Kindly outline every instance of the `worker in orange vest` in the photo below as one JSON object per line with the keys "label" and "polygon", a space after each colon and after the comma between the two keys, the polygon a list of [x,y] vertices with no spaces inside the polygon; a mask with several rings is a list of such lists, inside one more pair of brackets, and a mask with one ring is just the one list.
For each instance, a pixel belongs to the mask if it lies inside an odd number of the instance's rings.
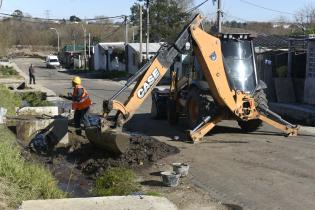
{"label": "worker in orange vest", "polygon": [[75,130],[76,134],[78,135],[82,135],[81,126],[81,122],[82,120],[85,126],[89,126],[90,125],[89,121],[89,117],[88,113],[89,109],[92,104],[92,102],[87,91],[86,90],[82,85],[81,78],[77,76],[73,78],[72,83],[73,88],[72,99],[72,109],[75,110],[74,116]]}

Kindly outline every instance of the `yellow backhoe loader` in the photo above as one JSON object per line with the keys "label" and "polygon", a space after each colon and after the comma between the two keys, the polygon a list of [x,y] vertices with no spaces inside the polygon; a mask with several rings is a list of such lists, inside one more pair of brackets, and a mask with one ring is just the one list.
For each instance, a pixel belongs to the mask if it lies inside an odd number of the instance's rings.
{"label": "yellow backhoe loader", "polygon": [[[117,153],[124,153],[129,147],[129,135],[122,132],[123,125],[129,120],[144,101],[152,92],[152,111],[154,116],[161,116],[160,110],[165,107],[169,121],[174,124],[181,116],[186,115],[191,125],[191,129],[187,135],[192,142],[199,142],[216,124],[225,119],[235,119],[244,130],[250,131],[258,127],[262,121],[282,131],[288,136],[297,135],[299,127],[289,123],[268,109],[267,101],[263,91],[265,87],[264,83],[258,81],[256,71],[253,46],[248,34],[222,34],[218,36],[214,36],[207,33],[202,29],[202,18],[199,14],[193,19],[180,34],[174,44],[162,46],[157,55],[144,65],[112,98],[104,101],[103,106],[104,113],[100,122],[96,125],[86,128],[86,133],[89,140],[109,151]],[[180,73],[185,76],[180,76],[177,70],[171,70],[171,85],[167,94],[156,91],[155,87],[170,68],[178,55],[191,54],[199,67],[188,74]],[[127,101],[123,103],[116,100],[119,95],[135,82],[136,83]],[[112,111],[117,111],[114,117],[108,114]]]}

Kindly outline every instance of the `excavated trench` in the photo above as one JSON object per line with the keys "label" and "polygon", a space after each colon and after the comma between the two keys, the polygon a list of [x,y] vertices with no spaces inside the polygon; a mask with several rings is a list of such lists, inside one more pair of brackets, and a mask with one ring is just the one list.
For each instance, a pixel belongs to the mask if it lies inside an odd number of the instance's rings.
{"label": "excavated trench", "polygon": [[72,197],[81,197],[90,196],[89,192],[94,183],[96,178],[104,171],[111,167],[117,167],[121,166],[131,168],[135,170],[150,166],[155,162],[170,155],[180,152],[177,148],[156,140],[156,139],[150,137],[138,135],[132,135],[130,138],[131,147],[126,153],[119,156],[115,156],[90,143],[84,142],[77,135],[70,134],[71,141],[76,142],[81,142],[74,145],[72,147],[55,149],[47,155],[43,156],[36,154],[27,154],[39,161],[48,167],[59,182],[60,188],[69,193]]}

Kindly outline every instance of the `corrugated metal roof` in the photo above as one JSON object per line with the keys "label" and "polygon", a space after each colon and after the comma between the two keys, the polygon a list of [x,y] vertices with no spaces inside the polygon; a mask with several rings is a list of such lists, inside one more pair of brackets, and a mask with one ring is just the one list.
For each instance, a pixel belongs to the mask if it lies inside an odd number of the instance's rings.
{"label": "corrugated metal roof", "polygon": [[287,49],[289,45],[289,38],[284,36],[274,35],[262,35],[260,34],[253,40],[255,48],[256,47],[263,47],[271,49]]}
{"label": "corrugated metal roof", "polygon": [[[160,49],[161,45],[160,43],[149,43],[149,53],[155,53]],[[128,45],[134,49],[135,51],[140,52],[140,43],[129,43]],[[142,46],[142,52],[145,53],[146,53],[146,43],[143,43]]]}
{"label": "corrugated metal roof", "polygon": [[[65,45],[63,49],[64,52],[73,52],[74,50],[74,45]],[[76,53],[78,51],[84,51],[84,45],[78,44],[79,45],[75,45],[75,49]]]}
{"label": "corrugated metal roof", "polygon": [[99,43],[98,45],[102,47],[103,49],[107,50],[109,48],[114,48],[118,49],[117,48],[121,49],[125,49],[125,43],[123,42],[109,42],[105,43]]}

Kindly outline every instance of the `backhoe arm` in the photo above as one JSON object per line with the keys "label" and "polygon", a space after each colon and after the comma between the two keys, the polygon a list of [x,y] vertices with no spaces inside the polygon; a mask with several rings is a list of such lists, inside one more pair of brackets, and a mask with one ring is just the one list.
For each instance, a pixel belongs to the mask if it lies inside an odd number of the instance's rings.
{"label": "backhoe arm", "polygon": [[[149,95],[166,73],[167,71],[173,63],[176,57],[190,40],[190,27],[192,26],[199,27],[202,19],[200,15],[197,15],[185,28],[181,33],[177,39],[174,45],[167,47],[162,47],[154,58],[138,71],[127,83],[124,87],[113,96],[110,100],[104,101],[103,108],[105,117],[113,110],[117,110],[116,126],[120,127],[132,117],[135,112],[141,105]],[[137,81],[137,82],[130,95],[128,99],[124,104],[116,100],[115,99],[125,90],[133,83]]]}

